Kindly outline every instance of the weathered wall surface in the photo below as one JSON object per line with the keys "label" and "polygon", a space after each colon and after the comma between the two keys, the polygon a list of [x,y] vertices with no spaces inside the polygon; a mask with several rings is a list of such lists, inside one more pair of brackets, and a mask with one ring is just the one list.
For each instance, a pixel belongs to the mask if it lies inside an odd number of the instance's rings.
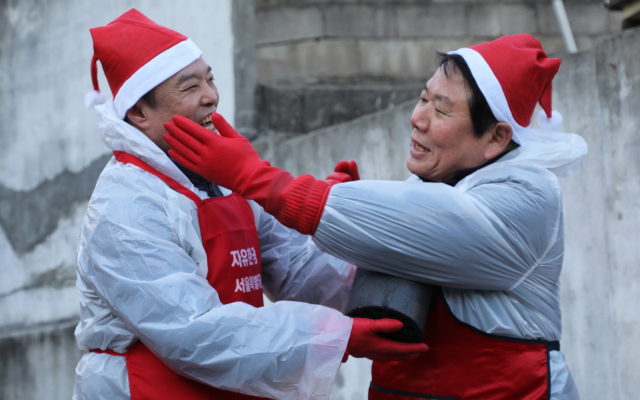
{"label": "weathered wall surface", "polygon": [[640,293],[640,142],[640,30],[636,29],[600,43],[593,51],[565,58],[557,79],[555,102],[557,108],[565,111],[567,128],[584,136],[591,149],[574,177],[563,179],[567,253],[562,281],[564,321],[564,348],[585,399],[603,398],[640,399],[640,311],[637,306]]}
{"label": "weathered wall surface", "polygon": [[[640,314],[637,303],[640,298],[640,133],[640,28],[619,34],[596,45],[594,49],[573,55],[564,55],[560,70],[554,82],[554,107],[564,115],[563,131],[580,133],[588,143],[590,150],[573,176],[562,180],[565,221],[566,254],[561,283],[564,330],[562,346],[583,400],[611,399],[632,400],[640,398]],[[362,179],[405,179],[409,174],[405,166],[410,130],[409,118],[415,102],[410,101],[395,108],[290,139],[275,135],[254,142],[263,157],[295,174],[309,173],[319,177],[326,176],[340,159],[353,159],[358,162]],[[365,399],[368,378],[365,372],[370,364],[351,358],[342,368],[331,399]]]}
{"label": "weathered wall surface", "polygon": [[[410,0],[256,0],[258,76],[261,83],[308,83],[370,81],[384,82],[421,80],[432,72],[435,66],[435,50],[446,51],[493,39],[499,36],[527,32],[537,37],[547,51],[553,53],[565,50],[551,2],[544,0],[458,0],[436,1]],[[600,6],[599,2],[588,0],[565,0],[566,9],[579,51],[592,48],[595,40],[607,34],[620,31],[622,18],[619,12],[610,12]]]}
{"label": "weathered wall surface", "polygon": [[[550,0],[441,0],[435,1],[413,0],[255,0],[256,63],[258,87],[257,106],[257,136],[273,132],[301,134],[351,120],[366,114],[392,108],[413,96],[435,70],[437,63],[437,51],[446,51],[494,39],[498,36],[526,32],[538,38],[549,53],[563,52],[565,47]],[[594,0],[565,0],[567,13],[579,50],[592,49],[594,41],[621,29],[621,13],[609,11]]]}
{"label": "weathered wall surface", "polygon": [[[7,0],[0,3],[0,178],[0,400],[45,399],[70,399],[73,388],[74,368],[81,353],[76,347],[73,331],[79,316],[79,306],[75,283],[75,251],[80,224],[97,177],[109,158],[108,149],[101,143],[92,110],[84,109],[84,96],[91,88],[89,68],[93,52],[89,28],[106,24],[134,6],[155,21],[179,31],[192,38],[204,52],[205,58],[212,66],[221,97],[219,111],[233,122],[235,109],[234,58],[231,0],[191,1],[187,4],[146,0],[123,0],[104,2],[85,0],[66,0],[58,2],[35,0]],[[108,93],[108,86],[100,70],[100,88]]]}

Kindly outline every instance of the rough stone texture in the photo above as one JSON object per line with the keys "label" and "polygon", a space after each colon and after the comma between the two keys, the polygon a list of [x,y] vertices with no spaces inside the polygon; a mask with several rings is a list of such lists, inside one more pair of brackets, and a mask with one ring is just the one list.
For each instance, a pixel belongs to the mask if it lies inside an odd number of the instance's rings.
{"label": "rough stone texture", "polygon": [[358,67],[357,44],[355,40],[325,40],[297,43],[285,46],[261,47],[257,49],[258,63],[257,68],[259,77],[268,75],[272,77],[271,83],[307,83],[312,84],[322,82],[324,77],[330,76],[335,79],[354,77],[359,73]]}
{"label": "rough stone texture", "polygon": [[[187,6],[177,2],[158,3],[152,0],[117,0],[101,3],[88,0],[66,0],[59,2],[36,0],[0,0],[0,118],[2,125],[0,132],[0,400],[42,399],[71,399],[75,366],[81,354],[76,346],[73,331],[79,317],[79,301],[75,285],[76,249],[79,231],[97,176],[111,154],[100,140],[93,111],[84,108],[84,96],[91,88],[89,66],[93,50],[89,28],[106,24],[133,6],[159,23],[173,28],[192,38],[203,51],[213,70],[221,100],[218,110],[233,124],[236,89],[252,105],[254,96],[256,76],[242,67],[242,63],[255,65],[254,35],[249,31],[250,46],[245,45],[250,54],[235,51],[238,68],[234,71],[234,42],[231,0],[217,0],[215,8],[206,0],[190,1]],[[108,93],[108,86],[99,66],[100,88]],[[234,85],[234,72],[242,79],[242,85]],[[253,0],[243,0],[248,7],[253,10]],[[234,1],[237,12],[244,5]]]}
{"label": "rough stone texture", "polygon": [[73,334],[75,324],[67,324],[56,329],[33,333],[18,337],[0,338],[0,398],[5,400],[48,399],[71,399],[74,383],[74,376],[73,372],[78,361],[83,353],[77,348]]}
{"label": "rough stone texture", "polygon": [[326,36],[352,36],[373,37],[378,35],[377,12],[377,8],[360,5],[349,5],[345,6],[328,6],[325,12],[326,24]]}
{"label": "rough stone texture", "polygon": [[419,84],[398,86],[350,85],[317,85],[313,86],[281,85],[271,85],[261,86],[258,99],[259,119],[259,131],[265,131],[269,130],[279,132],[304,133],[357,118],[365,114],[393,108],[398,104],[416,97],[423,85]]}
{"label": "rough stone texture", "polygon": [[323,32],[322,12],[316,8],[306,7],[304,8],[281,8],[261,10],[257,10],[256,20],[257,24],[256,29],[256,41],[258,44],[271,42],[278,42],[296,40],[322,36]]}
{"label": "rough stone texture", "polygon": [[399,37],[458,37],[467,35],[467,25],[465,9],[463,5],[450,5],[438,4],[428,5],[404,7],[398,9],[398,20],[401,21],[398,25]]}
{"label": "rough stone texture", "polygon": [[65,171],[51,180],[44,181],[37,187],[29,191],[14,191],[5,187],[0,184],[0,225],[6,234],[15,252],[21,255],[31,251],[37,244],[41,243],[57,228],[59,219],[68,216],[78,203],[86,201],[90,196],[100,173],[112,155],[107,154],[98,158],[82,171],[77,173]]}
{"label": "rough stone texture", "polygon": [[469,33],[474,36],[489,36],[496,37],[500,35],[502,31],[501,26],[501,10],[493,5],[480,3],[481,4],[475,4],[469,7]]}
{"label": "rough stone texture", "polygon": [[[348,77],[356,79],[361,75],[376,77],[380,80],[404,77],[410,80],[430,75],[430,64],[415,69],[415,60],[422,58],[423,50],[417,49],[419,56],[398,49],[410,48],[419,42],[430,46],[451,49],[450,45],[454,40],[468,45],[483,42],[504,35],[528,32],[547,44],[546,51],[553,53],[566,51],[551,4],[549,0],[444,0],[430,1],[408,0],[389,1],[375,0],[256,0],[257,21],[264,30],[259,29],[257,61],[259,81],[264,84],[279,83],[307,83],[330,82]],[[579,50],[591,49],[598,39],[621,30],[622,18],[620,12],[613,12],[600,6],[595,0],[565,0],[565,6]],[[322,42],[332,42],[334,47],[339,41],[346,41],[349,49],[371,47],[370,42],[380,41],[385,51],[374,54],[380,61],[372,63],[377,67],[369,68],[372,62],[363,51],[330,53],[332,68],[319,70],[315,61],[304,64],[299,60],[314,59],[313,53],[323,53]],[[397,65],[412,64],[408,71],[399,76]],[[310,42],[309,46],[301,46],[299,42]]]}
{"label": "rough stone texture", "polygon": [[[604,182],[603,162],[611,156],[610,152],[603,148],[604,137],[600,113],[602,97],[598,95],[594,52],[586,52],[565,58],[555,82],[554,108],[562,111],[567,128],[582,135],[589,145],[589,152],[574,175],[561,181],[563,192],[566,249],[564,267],[561,277],[563,320],[563,350],[566,354],[583,399],[588,399],[591,392],[608,394],[604,397],[619,398],[618,361],[620,340],[617,336],[615,307],[612,301],[613,278],[606,271],[610,264],[607,243],[606,188]],[[572,92],[575,97],[560,95]]]}
{"label": "rough stone texture", "polygon": [[536,21],[536,15],[534,5],[529,3],[524,3],[522,4],[503,4],[500,6],[501,16],[500,20],[502,29],[501,32],[502,35],[511,35],[521,33],[528,33],[534,35],[538,33]]}
{"label": "rough stone texture", "polygon": [[[390,80],[394,77],[408,81],[418,81],[424,84],[437,68],[437,51],[444,52],[474,44],[471,40],[445,40],[415,39],[398,42],[391,40],[363,40],[359,42],[359,54],[361,58],[362,72],[364,76],[376,77],[380,80]],[[390,78],[381,78],[386,76]]]}
{"label": "rough stone texture", "polygon": [[[525,32],[535,35],[549,54],[564,52],[565,47],[550,0],[438,0],[434,1],[404,0],[385,1],[379,0],[256,0],[258,30],[256,59],[258,79],[263,88],[256,98],[262,112],[257,123],[258,131],[253,137],[266,135],[268,130],[287,132],[308,132],[298,116],[303,106],[304,90],[302,85],[343,84],[397,85],[423,83],[432,75],[437,66],[437,51],[444,52],[493,39],[501,35]],[[574,35],[579,49],[591,49],[597,40],[621,27],[620,13],[611,12],[588,0],[567,0],[566,5],[570,20],[576,27]],[[365,102],[343,101],[337,98],[332,102],[339,115],[359,116],[370,110]],[[316,119],[326,111],[327,106],[312,112],[312,129],[336,122],[342,122],[344,118],[333,119],[334,113],[327,114],[326,122],[315,123]],[[286,85],[294,92],[285,94],[283,90]],[[281,90],[269,90],[275,85],[280,85]],[[341,111],[346,102],[350,109]]]}
{"label": "rough stone texture", "polygon": [[[570,256],[585,250],[593,251],[593,245],[607,255],[601,264],[588,259],[573,264],[571,257],[567,259],[567,281],[579,274],[583,278],[571,294],[583,302],[584,311],[575,317],[570,329],[579,335],[588,335],[588,343],[601,351],[584,352],[585,343],[572,342],[566,352],[577,361],[576,376],[586,392],[622,399],[635,399],[640,397],[640,345],[640,314],[636,305],[640,294],[640,248],[636,245],[640,234],[640,143],[638,106],[640,102],[640,29],[636,28],[598,44],[594,53],[596,78],[593,86],[583,80],[587,76],[575,76],[576,81],[581,78],[585,95],[595,87],[600,101],[599,113],[593,112],[598,117],[587,131],[594,142],[591,147],[593,158],[584,161],[599,171],[593,176],[584,176],[585,180],[593,185],[595,204],[585,209],[584,197],[578,195],[564,198],[567,215],[576,221],[575,227],[583,227],[587,216],[593,216],[597,223],[588,230],[601,230],[604,241],[571,244],[579,250]],[[584,320],[594,315],[602,317],[588,320],[594,325],[585,327]],[[570,67],[578,68],[581,64],[569,58]],[[573,108],[587,116],[577,101]],[[569,75],[578,75],[570,68],[566,68]],[[610,364],[611,370],[605,372],[603,367]]]}
{"label": "rough stone texture", "polygon": [[232,2],[233,10],[234,60],[235,102],[235,128],[244,136],[251,140],[257,136],[256,125],[256,112],[255,97],[257,85],[256,54],[255,44],[256,36],[256,26],[254,0],[237,0]]}
{"label": "rough stone texture", "polygon": [[[561,297],[563,316],[562,348],[583,400],[611,399],[632,400],[640,398],[640,315],[637,304],[640,297],[640,248],[637,243],[640,236],[640,116],[640,27],[595,44],[594,50],[563,56],[563,63],[555,80],[553,104],[564,116],[563,130],[582,134],[590,147],[575,175],[561,180],[563,191],[566,253],[561,281]],[[307,173],[323,179],[338,160],[353,159],[358,162],[362,179],[405,179],[408,175],[405,165],[410,130],[409,119],[414,100],[395,108],[292,138],[274,135],[256,141],[255,146],[264,158],[296,175]],[[366,398],[367,364],[351,358],[342,368],[331,396],[332,400]]]}

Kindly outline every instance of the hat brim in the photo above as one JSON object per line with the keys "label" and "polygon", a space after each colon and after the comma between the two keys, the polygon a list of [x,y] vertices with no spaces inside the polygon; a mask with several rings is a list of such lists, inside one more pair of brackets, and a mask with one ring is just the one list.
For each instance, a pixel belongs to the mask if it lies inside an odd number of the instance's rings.
{"label": "hat brim", "polygon": [[160,84],[202,56],[202,52],[189,38],[181,42],[159,54],[140,68],[128,79],[123,83],[114,99],[114,107],[119,118],[124,119],[126,113],[140,98]]}

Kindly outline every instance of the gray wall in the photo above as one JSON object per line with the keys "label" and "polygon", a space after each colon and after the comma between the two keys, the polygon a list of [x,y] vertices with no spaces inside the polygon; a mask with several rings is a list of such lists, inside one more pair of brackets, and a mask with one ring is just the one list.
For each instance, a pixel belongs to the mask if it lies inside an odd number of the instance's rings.
{"label": "gray wall", "polygon": [[[234,119],[235,106],[234,57],[249,57],[243,53],[234,54],[231,0],[190,0],[187,7],[181,2],[159,2],[151,0],[122,0],[103,2],[84,0],[45,1],[39,0],[0,0],[0,181],[0,400],[71,399],[75,366],[81,353],[76,347],[73,331],[79,317],[79,302],[75,284],[75,254],[79,228],[98,175],[110,156],[100,140],[93,111],[84,108],[84,96],[91,89],[90,62],[93,52],[89,28],[106,24],[134,6],[155,21],[188,35],[203,50],[205,59],[211,63],[221,98],[219,110],[229,121]],[[108,93],[108,85],[100,71],[100,88]],[[240,99],[244,95],[239,84]]]}
{"label": "gray wall", "polygon": [[[259,82],[264,83],[393,82],[400,81],[421,80],[435,68],[435,50],[447,51],[493,39],[499,36],[527,32],[540,40],[548,53],[563,52],[565,48],[550,0],[452,0],[442,1],[406,0],[256,0],[257,63]],[[622,18],[621,12],[610,12],[594,0],[565,0],[567,13],[579,50],[591,49],[596,40],[607,34],[620,31]]]}
{"label": "gray wall", "polygon": [[565,58],[556,82],[555,106],[564,112],[567,129],[582,134],[590,146],[589,151],[575,175],[563,181],[567,252],[562,280],[564,323],[564,348],[584,398],[640,399],[640,262],[640,126],[640,28],[599,43],[593,51]]}
{"label": "gray wall", "polygon": [[[256,101],[257,131],[253,138],[273,132],[301,134],[351,120],[367,114],[392,108],[413,97],[437,67],[437,51],[446,51],[494,39],[500,35],[527,32],[539,39],[548,53],[562,52],[565,48],[550,0],[450,0],[444,1],[400,0],[255,0],[256,64],[258,88]],[[568,17],[580,51],[590,49],[596,40],[621,30],[622,13],[609,11],[594,0],[565,0]]]}
{"label": "gray wall", "polygon": [[[566,255],[561,281],[561,291],[564,331],[561,344],[583,400],[613,399],[635,400],[640,397],[640,245],[640,94],[640,29],[622,33],[595,45],[594,49],[573,55],[565,55],[554,85],[553,106],[564,115],[563,131],[579,133],[589,144],[589,152],[574,175],[562,180],[565,223]],[[290,139],[274,135],[254,143],[265,159],[296,174],[310,173],[320,178],[331,172],[335,163],[344,158],[358,161],[362,179],[405,179],[409,174],[405,166],[410,130],[409,119],[415,100],[380,113]],[[365,399],[367,376],[363,376],[369,363],[351,359],[343,366],[331,399]]]}

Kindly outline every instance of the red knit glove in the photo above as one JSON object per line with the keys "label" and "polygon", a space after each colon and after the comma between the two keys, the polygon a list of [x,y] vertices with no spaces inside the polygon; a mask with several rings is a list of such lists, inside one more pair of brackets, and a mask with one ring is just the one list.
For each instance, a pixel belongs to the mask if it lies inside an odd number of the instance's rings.
{"label": "red knit glove", "polygon": [[358,169],[356,164],[353,160],[349,162],[345,161],[341,161],[336,164],[335,168],[333,173],[329,174],[325,180],[328,184],[333,185],[338,183],[342,183],[352,181],[356,181],[360,179]]}
{"label": "red knit glove", "polygon": [[[305,175],[295,178],[286,171],[270,166],[268,162],[262,161],[247,139],[234,130],[219,114],[213,113],[212,122],[220,134],[219,136],[194,122],[177,115],[173,116],[173,121],[163,124],[169,132],[163,136],[172,148],[168,154],[179,163],[209,180],[217,184],[240,194],[245,198],[254,200],[283,224],[304,234],[312,234],[315,230],[322,214],[330,186],[346,177],[342,175],[333,178],[328,182],[317,180],[310,175]],[[344,166],[336,173],[357,177],[357,167]]]}
{"label": "red knit glove", "polygon": [[348,342],[346,355],[350,355],[354,357],[365,357],[375,361],[402,361],[416,357],[421,353],[428,351],[428,346],[423,343],[403,343],[387,339],[377,334],[379,332],[393,332],[403,328],[403,322],[393,319],[380,319],[376,320],[361,318],[354,318],[351,334]]}

